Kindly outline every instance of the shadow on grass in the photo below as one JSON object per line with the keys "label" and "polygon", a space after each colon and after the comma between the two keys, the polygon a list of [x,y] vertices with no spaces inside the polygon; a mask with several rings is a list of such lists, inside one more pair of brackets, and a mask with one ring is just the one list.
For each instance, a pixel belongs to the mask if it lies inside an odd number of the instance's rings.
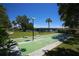
{"label": "shadow on grass", "polygon": [[59,35],[55,37],[52,37],[52,39],[56,39],[66,44],[74,45],[75,44],[79,44],[79,37],[75,37],[67,38],[70,36],[66,35],[62,35],[64,34],[60,35]]}
{"label": "shadow on grass", "polygon": [[79,38],[71,38],[69,39],[67,40],[69,41],[63,41],[63,43],[72,45],[77,44],[79,44]]}
{"label": "shadow on grass", "polygon": [[79,52],[77,52],[71,49],[59,48],[54,49],[56,50],[50,50],[52,51],[45,52],[44,56],[79,56]]}
{"label": "shadow on grass", "polygon": [[24,48],[21,48],[21,52],[23,52],[28,51]]}
{"label": "shadow on grass", "polygon": [[[53,49],[50,51],[45,52],[44,56],[79,56],[79,48],[77,48],[76,46],[72,48],[74,48],[74,49],[62,47],[60,47]],[[71,46],[75,45],[79,45],[79,37],[76,37],[67,39],[68,36],[63,37],[63,35],[59,35],[55,37],[52,37],[52,39],[57,39],[65,44],[69,45],[73,45]],[[76,49],[78,51],[73,50]],[[66,39],[66,40],[65,41],[65,39]]]}
{"label": "shadow on grass", "polygon": [[27,42],[32,40],[25,40]]}
{"label": "shadow on grass", "polygon": [[68,35],[64,34],[60,34],[60,35],[52,37],[52,39],[56,39],[63,42],[64,41],[66,40]]}

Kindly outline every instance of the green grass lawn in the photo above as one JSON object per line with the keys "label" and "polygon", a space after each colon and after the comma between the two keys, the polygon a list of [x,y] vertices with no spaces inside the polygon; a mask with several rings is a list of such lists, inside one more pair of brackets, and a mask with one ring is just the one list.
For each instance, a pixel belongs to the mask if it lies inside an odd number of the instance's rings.
{"label": "green grass lawn", "polygon": [[[32,32],[21,32],[15,31],[14,33],[9,36],[12,38],[23,38],[25,36],[32,36]],[[39,34],[37,33],[39,32],[35,32],[35,35]]]}
{"label": "green grass lawn", "polygon": [[[27,32],[22,32],[16,31],[12,34],[10,34],[10,37],[13,38],[23,38],[25,36],[32,36],[32,32],[31,31]],[[52,34],[54,32],[34,32],[34,35],[43,35]]]}
{"label": "green grass lawn", "polygon": [[37,37],[37,41],[33,41],[29,43],[19,44],[19,46],[22,50],[22,54],[24,55],[28,55],[27,54],[39,49],[47,45],[57,41],[56,39],[52,39],[52,37],[57,35],[59,34],[50,34],[52,35],[47,35],[41,38],[40,39],[39,41]]}
{"label": "green grass lawn", "polygon": [[[10,34],[10,36],[14,41],[19,42],[24,42],[24,41],[29,39],[26,38],[30,37],[29,41],[30,40],[32,40],[32,32],[20,32],[16,31],[12,34]],[[37,32],[34,32],[34,36],[39,35],[39,36],[43,35],[52,34],[54,32],[39,32],[41,33]],[[25,37],[25,38],[24,39],[24,37]]]}
{"label": "green grass lawn", "polygon": [[69,39],[68,41],[64,42],[60,45],[54,49],[45,54],[45,55],[50,56],[79,56],[79,37],[75,37],[77,38]]}

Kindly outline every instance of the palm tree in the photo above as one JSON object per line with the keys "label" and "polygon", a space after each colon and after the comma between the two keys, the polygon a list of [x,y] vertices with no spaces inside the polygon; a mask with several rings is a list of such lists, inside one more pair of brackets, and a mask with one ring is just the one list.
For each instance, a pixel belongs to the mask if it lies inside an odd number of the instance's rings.
{"label": "palm tree", "polygon": [[[52,22],[51,18],[47,18],[46,21],[48,24],[48,29],[51,29],[50,28],[50,23]],[[50,30],[48,30],[48,31],[49,31]]]}

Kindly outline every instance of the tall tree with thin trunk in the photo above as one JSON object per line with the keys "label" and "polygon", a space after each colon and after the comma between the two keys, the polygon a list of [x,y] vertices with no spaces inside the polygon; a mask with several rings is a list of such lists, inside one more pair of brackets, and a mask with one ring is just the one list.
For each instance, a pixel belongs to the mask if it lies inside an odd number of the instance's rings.
{"label": "tall tree with thin trunk", "polygon": [[[51,29],[50,28],[50,23],[52,22],[51,18],[47,18],[46,21],[48,24],[48,29]],[[49,31],[50,30],[48,30],[48,31]]]}

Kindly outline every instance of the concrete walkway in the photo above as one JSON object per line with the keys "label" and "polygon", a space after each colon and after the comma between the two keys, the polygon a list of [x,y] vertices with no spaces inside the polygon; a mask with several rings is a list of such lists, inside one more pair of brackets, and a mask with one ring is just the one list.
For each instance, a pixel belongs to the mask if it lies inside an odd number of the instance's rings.
{"label": "concrete walkway", "polygon": [[50,44],[40,49],[28,54],[30,56],[40,56],[44,55],[46,51],[49,51],[61,44],[63,42],[58,41],[57,42]]}

